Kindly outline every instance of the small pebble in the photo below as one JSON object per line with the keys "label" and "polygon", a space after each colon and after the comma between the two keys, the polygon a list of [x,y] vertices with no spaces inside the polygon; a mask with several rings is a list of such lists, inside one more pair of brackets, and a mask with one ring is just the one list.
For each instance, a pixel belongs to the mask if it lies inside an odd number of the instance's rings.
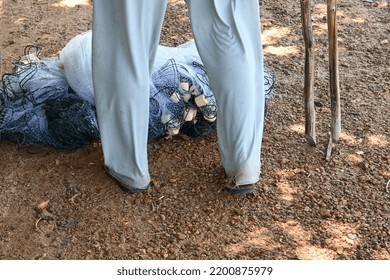
{"label": "small pebble", "polygon": [[358,235],[351,233],[347,235],[348,238],[352,240],[354,240],[358,237],[356,236]]}
{"label": "small pebble", "polygon": [[176,236],[181,240],[184,240],[188,237],[184,234],[180,233]]}

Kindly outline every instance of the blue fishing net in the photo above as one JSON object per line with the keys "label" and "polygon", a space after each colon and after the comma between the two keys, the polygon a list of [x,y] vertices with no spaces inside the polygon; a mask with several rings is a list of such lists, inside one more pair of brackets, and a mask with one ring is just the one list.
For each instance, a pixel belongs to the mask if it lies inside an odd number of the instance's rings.
{"label": "blue fishing net", "polygon": [[[72,149],[88,145],[94,140],[99,138],[99,133],[92,89],[92,76],[89,63],[80,77],[80,83],[73,83],[67,80],[63,62],[59,58],[39,59],[40,48],[33,46],[28,46],[25,50],[24,56],[16,63],[13,72],[3,76],[0,86],[0,140],[9,140],[21,144],[29,144],[43,146],[49,146],[62,149]],[[194,43],[187,46],[188,56],[181,57],[176,59],[170,55],[170,48],[160,46],[150,83],[150,100],[148,141],[152,141],[167,135],[173,135],[182,132],[192,136],[197,136],[215,129],[217,113],[217,105],[209,84],[206,72],[198,57],[194,52]],[[275,82],[275,77],[272,71],[266,70],[265,81],[266,95],[270,96]],[[74,89],[69,85],[74,84]]]}
{"label": "blue fishing net", "polygon": [[[196,62],[183,66],[176,63],[175,59],[169,59],[160,69],[152,74],[152,84],[150,92],[149,141],[168,134],[175,134],[185,126],[199,130],[199,135],[205,132],[212,131],[215,127],[215,120],[217,112],[216,101],[209,85],[204,67]],[[203,103],[196,102],[196,97],[203,101]],[[203,122],[208,118],[207,125]]]}
{"label": "blue fishing net", "polygon": [[[25,51],[25,55],[20,61],[16,63],[13,72],[3,76],[0,88],[0,140],[8,140],[23,144],[32,144],[44,146],[52,146],[58,148],[73,148],[86,145],[99,136],[97,128],[95,112],[92,107],[76,95],[70,88],[62,73],[57,59],[40,60],[38,56],[40,49],[34,46],[28,46]],[[77,111],[73,110],[73,118],[69,118],[58,109],[61,107],[71,111],[74,104],[84,104],[84,107]],[[86,130],[81,134],[76,129],[66,130],[72,126],[94,128]],[[68,132],[73,136],[63,141]],[[91,125],[84,124],[86,118],[91,121]],[[53,106],[60,103],[61,106]],[[63,133],[57,133],[62,129]]]}

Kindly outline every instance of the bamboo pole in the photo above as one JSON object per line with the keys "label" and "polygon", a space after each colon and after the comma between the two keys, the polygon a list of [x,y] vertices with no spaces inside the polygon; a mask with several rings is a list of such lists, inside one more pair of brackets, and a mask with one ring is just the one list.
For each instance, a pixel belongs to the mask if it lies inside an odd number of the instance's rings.
{"label": "bamboo pole", "polygon": [[311,20],[311,0],[300,0],[301,4],[301,8],[302,26],[305,45],[305,74],[304,85],[305,119],[305,136],[307,141],[312,145],[316,145],[315,117],[314,98],[314,67],[315,63],[314,58],[314,39]]}
{"label": "bamboo pole", "polygon": [[339,79],[338,56],[338,47],[337,38],[338,34],[337,27],[337,0],[328,0],[327,10],[328,20],[328,30],[329,52],[330,91],[331,107],[332,117],[332,121],[331,132],[333,141],[338,141],[341,133],[341,113],[340,98]]}

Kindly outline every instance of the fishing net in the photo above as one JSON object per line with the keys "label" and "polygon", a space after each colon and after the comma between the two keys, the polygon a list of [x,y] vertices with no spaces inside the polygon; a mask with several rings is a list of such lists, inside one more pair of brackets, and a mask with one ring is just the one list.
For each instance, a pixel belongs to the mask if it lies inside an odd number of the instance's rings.
{"label": "fishing net", "polygon": [[[41,48],[29,45],[25,50],[25,55],[15,65],[12,73],[3,75],[0,90],[0,140],[10,140],[22,144],[32,144],[44,146],[52,146],[58,148],[73,148],[86,145],[99,135],[96,128],[85,130],[80,135],[78,129],[66,130],[72,126],[76,127],[97,127],[95,113],[91,106],[72,91],[69,86],[62,72],[58,59],[52,58],[41,61],[38,57]],[[73,110],[73,115],[70,119],[62,110],[71,110],[75,104],[84,104],[85,108],[80,110]],[[91,122],[91,126],[84,123],[86,119]],[[63,138],[68,132],[72,137]]]}
{"label": "fishing net", "polygon": [[[99,133],[93,94],[91,58],[91,31],[80,34],[72,39],[61,52],[59,57],[46,59],[39,59],[40,48],[35,46],[26,47],[23,57],[15,63],[12,73],[3,75],[0,87],[0,140],[9,140],[21,144],[29,144],[66,149],[72,149],[88,145],[95,139],[99,138]],[[209,84],[207,75],[193,41],[177,47],[169,47],[159,46],[150,82],[150,94],[149,127],[148,140],[152,141],[167,135],[174,135],[180,132],[193,136],[197,136],[215,129],[217,114],[217,105]],[[265,77],[266,99],[270,96],[275,83],[275,74],[266,68]]]}

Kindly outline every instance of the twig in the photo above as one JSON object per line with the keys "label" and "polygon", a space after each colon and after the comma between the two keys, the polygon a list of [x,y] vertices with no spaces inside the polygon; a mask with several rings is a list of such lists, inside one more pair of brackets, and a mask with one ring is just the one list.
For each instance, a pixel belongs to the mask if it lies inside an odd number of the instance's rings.
{"label": "twig", "polygon": [[42,218],[38,218],[35,224],[35,228],[38,233],[40,231],[38,226],[39,222],[43,219]]}
{"label": "twig", "polygon": [[386,192],[390,194],[390,188],[389,190],[390,186],[390,178],[386,185]]}
{"label": "twig", "polygon": [[81,194],[79,193],[77,193],[68,200],[73,203],[74,203],[74,199]]}

